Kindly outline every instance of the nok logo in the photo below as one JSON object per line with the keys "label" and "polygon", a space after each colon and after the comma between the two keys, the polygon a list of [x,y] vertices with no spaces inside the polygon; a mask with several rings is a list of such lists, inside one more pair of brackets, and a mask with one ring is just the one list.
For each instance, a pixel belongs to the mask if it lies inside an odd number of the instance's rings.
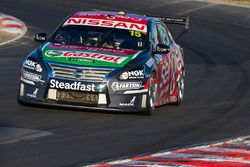
{"label": "nok logo", "polygon": [[120,64],[128,58],[129,57],[120,56],[108,55],[97,53],[86,52],[78,51],[61,51],[53,50],[49,50],[45,52],[45,56],[49,57],[53,57],[57,58],[61,57],[66,58],[85,58],[95,60]]}

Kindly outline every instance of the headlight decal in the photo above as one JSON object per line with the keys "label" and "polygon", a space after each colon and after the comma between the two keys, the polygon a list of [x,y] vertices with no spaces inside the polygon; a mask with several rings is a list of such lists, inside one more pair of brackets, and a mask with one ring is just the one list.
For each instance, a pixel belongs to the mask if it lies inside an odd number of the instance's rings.
{"label": "headlight decal", "polygon": [[43,69],[42,68],[40,64],[35,61],[28,59],[26,59],[23,65],[24,68],[36,71],[37,72],[42,72]]}
{"label": "headlight decal", "polygon": [[43,72],[41,71],[43,70],[40,64],[37,64],[35,68],[35,71],[39,72]]}

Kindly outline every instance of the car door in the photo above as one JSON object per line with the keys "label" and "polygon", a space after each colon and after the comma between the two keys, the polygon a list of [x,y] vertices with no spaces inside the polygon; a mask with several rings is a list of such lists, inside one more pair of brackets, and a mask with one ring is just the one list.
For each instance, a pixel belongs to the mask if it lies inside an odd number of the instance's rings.
{"label": "car door", "polygon": [[157,23],[156,25],[158,44],[161,44],[166,45],[170,47],[170,52],[167,54],[155,55],[156,59],[159,57],[160,57],[160,61],[158,63],[159,74],[158,77],[158,85],[157,100],[159,103],[159,105],[162,105],[168,103],[169,101],[170,94],[173,92],[175,86],[174,69],[174,59],[173,55],[174,51],[172,46],[172,42],[169,36],[168,35],[166,27],[163,23]]}

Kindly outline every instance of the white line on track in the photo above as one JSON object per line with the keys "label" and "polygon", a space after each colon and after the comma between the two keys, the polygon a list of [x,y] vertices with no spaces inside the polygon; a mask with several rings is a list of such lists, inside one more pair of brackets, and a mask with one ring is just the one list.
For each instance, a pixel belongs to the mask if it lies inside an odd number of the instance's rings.
{"label": "white line on track", "polygon": [[201,10],[205,8],[210,8],[218,5],[216,4],[210,3],[212,4],[207,4],[199,7],[190,9],[179,13],[176,15],[182,15],[193,12]]}
{"label": "white line on track", "polygon": [[8,127],[0,127],[0,144],[7,144],[16,143],[25,140],[29,140],[46,136],[50,135],[54,134],[53,133],[46,131],[37,130],[29,129],[20,128]]}
{"label": "white line on track", "polygon": [[194,1],[203,2],[207,2],[217,4],[231,6],[239,7],[246,8],[250,8],[250,5],[239,4],[230,2],[226,2],[225,0],[225,2],[216,0],[192,0]]}

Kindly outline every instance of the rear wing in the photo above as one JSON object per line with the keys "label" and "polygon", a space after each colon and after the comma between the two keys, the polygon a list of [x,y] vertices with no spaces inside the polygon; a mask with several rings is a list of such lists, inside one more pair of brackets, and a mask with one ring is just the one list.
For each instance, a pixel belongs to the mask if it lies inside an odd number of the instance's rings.
{"label": "rear wing", "polygon": [[186,30],[189,29],[189,17],[163,17],[153,16],[149,16],[153,18],[159,19],[163,22],[167,24],[171,24],[184,25]]}
{"label": "rear wing", "polygon": [[188,30],[189,28],[189,17],[154,17],[159,19],[166,24],[172,24],[183,25],[185,26],[185,30]]}
{"label": "rear wing", "polygon": [[185,26],[183,31],[181,32],[177,38],[178,39],[185,33],[188,31],[189,27],[190,21],[189,17],[168,17],[152,16],[147,16],[149,17],[161,20],[163,22],[166,24],[172,24],[181,25]]}

